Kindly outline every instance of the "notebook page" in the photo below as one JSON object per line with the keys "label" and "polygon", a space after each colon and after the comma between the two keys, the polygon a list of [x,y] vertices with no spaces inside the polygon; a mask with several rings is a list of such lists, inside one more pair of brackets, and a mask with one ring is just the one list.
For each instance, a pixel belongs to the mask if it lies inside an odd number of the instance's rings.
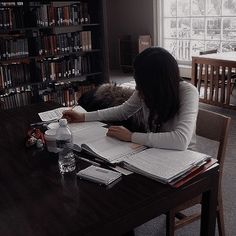
{"label": "notebook page", "polygon": [[105,136],[98,139],[94,140],[91,142],[87,142],[86,145],[87,146],[95,153],[100,157],[112,163],[115,163],[123,161],[127,157],[132,155],[145,149],[147,147],[137,144],[136,144],[129,142],[124,142],[117,139],[106,136]]}
{"label": "notebook page", "polygon": [[183,174],[194,166],[198,165],[210,157],[205,154],[196,152],[188,150],[184,151],[169,150],[161,149],[150,148],[145,150],[130,157],[125,160],[125,166],[129,168],[134,171],[139,170],[138,172],[150,177],[162,180],[165,182],[168,182],[174,178]]}
{"label": "notebook page", "polygon": [[[88,144],[88,143],[96,141],[98,139],[102,139],[106,136],[107,128],[105,128],[100,125],[98,126],[95,124],[90,126],[87,124],[88,125],[87,128],[81,129],[78,128],[79,126],[76,128],[78,129],[71,129],[73,137],[73,143],[80,146],[83,144]],[[87,122],[85,123],[89,123],[91,122]]]}

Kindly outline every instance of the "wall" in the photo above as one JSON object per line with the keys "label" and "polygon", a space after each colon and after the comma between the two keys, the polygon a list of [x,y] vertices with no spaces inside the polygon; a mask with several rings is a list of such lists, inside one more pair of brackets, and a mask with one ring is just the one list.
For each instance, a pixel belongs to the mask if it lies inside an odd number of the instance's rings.
{"label": "wall", "polygon": [[146,34],[150,34],[153,40],[154,36],[154,27],[153,22],[154,24],[153,5],[153,0],[107,0],[107,10],[108,32],[108,43],[109,51],[110,69],[119,69],[119,63],[118,40],[119,36],[127,34],[137,35]]}

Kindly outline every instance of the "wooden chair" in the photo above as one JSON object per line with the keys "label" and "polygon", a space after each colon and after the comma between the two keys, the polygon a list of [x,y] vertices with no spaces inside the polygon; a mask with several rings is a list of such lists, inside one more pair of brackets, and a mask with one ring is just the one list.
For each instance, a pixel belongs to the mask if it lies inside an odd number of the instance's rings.
{"label": "wooden chair", "polygon": [[[200,109],[197,120],[196,129],[196,134],[198,135],[218,142],[219,146],[217,156],[218,161],[220,166],[219,173],[219,187],[218,196],[217,215],[217,219],[219,234],[221,236],[225,235],[224,221],[223,212],[223,206],[221,188],[221,183],[223,167],[225,156],[226,147],[229,128],[230,120],[231,118],[220,114],[205,110]],[[170,210],[166,215],[166,236],[174,236],[174,231],[200,218],[200,212],[195,213],[187,216],[179,211],[181,211],[197,204],[201,204],[201,196],[199,196],[194,199],[183,204],[175,208]],[[175,218],[179,219],[176,222]]]}
{"label": "wooden chair", "polygon": [[200,96],[200,101],[206,103],[222,107],[231,108],[235,109],[236,108],[235,104],[231,104],[230,98],[231,99],[232,90],[234,85],[234,80],[233,76],[236,70],[236,62],[216,59],[212,59],[203,57],[192,57],[192,77],[191,81],[198,89]]}

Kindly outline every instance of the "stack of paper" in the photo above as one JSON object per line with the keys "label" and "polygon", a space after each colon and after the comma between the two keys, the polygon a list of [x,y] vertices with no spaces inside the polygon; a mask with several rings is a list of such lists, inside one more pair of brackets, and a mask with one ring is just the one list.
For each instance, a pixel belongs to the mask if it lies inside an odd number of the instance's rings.
{"label": "stack of paper", "polygon": [[125,167],[132,171],[146,176],[158,181],[165,183],[169,183],[174,180],[189,173],[192,169],[202,165],[206,163],[211,157],[205,154],[189,150],[182,151],[174,150],[169,150],[153,148],[149,148],[145,150],[129,157],[125,159],[124,164]]}

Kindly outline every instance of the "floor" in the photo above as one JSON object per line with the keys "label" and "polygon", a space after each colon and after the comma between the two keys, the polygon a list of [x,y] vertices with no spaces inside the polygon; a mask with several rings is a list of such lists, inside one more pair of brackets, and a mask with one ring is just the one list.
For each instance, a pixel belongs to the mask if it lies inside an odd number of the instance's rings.
{"label": "floor", "polygon": [[[223,114],[231,117],[231,122],[226,153],[222,183],[222,187],[224,207],[224,212],[226,232],[226,236],[236,236],[236,200],[235,202],[236,196],[236,135],[236,110],[231,110],[205,104],[200,103],[200,108],[202,108]],[[165,236],[165,217],[166,216],[162,215],[140,226],[135,229],[135,236]],[[119,71],[111,71],[111,81],[119,85],[135,87],[135,84],[133,79],[132,74],[125,74]],[[176,231],[176,236],[195,236],[199,235],[199,221],[191,224],[183,228]],[[216,143],[209,141],[203,143],[206,153],[212,155],[216,152]],[[232,95],[233,97],[232,101],[236,101],[236,88],[235,88]],[[215,234],[218,235],[217,229]]]}

